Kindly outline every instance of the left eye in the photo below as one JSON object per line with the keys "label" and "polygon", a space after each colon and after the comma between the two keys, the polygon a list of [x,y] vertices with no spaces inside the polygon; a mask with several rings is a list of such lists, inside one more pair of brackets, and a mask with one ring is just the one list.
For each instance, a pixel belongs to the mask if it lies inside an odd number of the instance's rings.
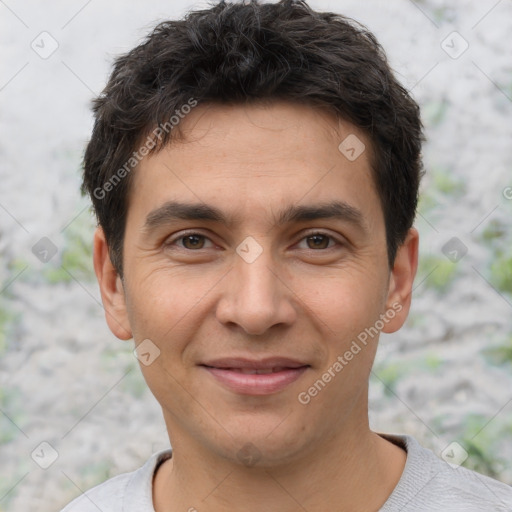
{"label": "left eye", "polygon": [[330,242],[335,240],[329,235],[322,233],[312,233],[301,239],[301,242],[306,240],[307,249],[311,249],[315,250],[320,249],[326,249],[331,247]]}

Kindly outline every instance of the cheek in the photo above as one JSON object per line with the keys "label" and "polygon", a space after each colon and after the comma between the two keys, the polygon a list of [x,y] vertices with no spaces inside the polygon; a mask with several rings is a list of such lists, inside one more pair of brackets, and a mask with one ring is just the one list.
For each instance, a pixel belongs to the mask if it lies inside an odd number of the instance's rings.
{"label": "cheek", "polygon": [[382,275],[376,272],[372,272],[365,268],[353,268],[323,270],[316,277],[311,275],[295,279],[293,287],[304,306],[306,313],[309,309],[311,318],[318,324],[318,328],[324,333],[327,339],[332,339],[337,344],[343,345],[349,337],[354,336],[369,326],[373,325],[383,311],[387,290],[385,281]]}
{"label": "cheek", "polygon": [[311,311],[310,317],[317,323],[317,343],[323,345],[322,361],[314,380],[324,378],[330,382],[323,396],[323,400],[332,400],[338,403],[344,402],[348,403],[357,398],[357,394],[367,383],[376,353],[380,330],[375,327],[385,307],[385,282],[382,275],[352,268],[352,272],[336,272],[328,278],[318,281],[302,282],[311,289],[313,282],[317,283],[305,304]]}
{"label": "cheek", "polygon": [[193,272],[189,269],[176,269],[162,268],[140,273],[133,276],[132,282],[136,284],[129,291],[129,314],[133,333],[136,340],[154,337],[156,339],[169,345],[169,339],[179,340],[178,332],[183,330],[184,325],[190,324],[190,318],[199,312],[207,299],[209,291],[213,289],[219,279],[207,273]]}
{"label": "cheek", "polygon": [[159,403],[178,417],[187,417],[192,414],[194,407],[191,398],[196,391],[187,379],[188,366],[184,360],[184,354],[196,335],[201,323],[198,319],[199,315],[203,314],[208,292],[212,285],[207,277],[193,276],[188,271],[185,279],[183,272],[151,269],[153,271],[132,276],[134,285],[129,290],[128,312],[136,345],[149,339],[156,347],[157,357],[147,366],[142,359],[139,364],[145,381]]}

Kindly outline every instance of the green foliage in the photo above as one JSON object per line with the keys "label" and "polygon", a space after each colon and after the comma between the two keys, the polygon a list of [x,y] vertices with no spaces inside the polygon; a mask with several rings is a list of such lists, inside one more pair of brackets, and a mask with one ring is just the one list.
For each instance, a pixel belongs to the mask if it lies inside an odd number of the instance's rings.
{"label": "green foliage", "polygon": [[399,380],[408,370],[408,366],[403,363],[397,362],[393,363],[383,363],[378,365],[378,367],[373,370],[372,375],[376,380],[381,382],[384,386],[384,394],[387,396],[393,396],[396,390],[396,385]]}
{"label": "green foliage", "polygon": [[93,242],[93,235],[95,224],[91,215],[84,212],[73,220],[65,230],[64,235],[64,241],[56,256],[49,261],[40,271],[35,269],[31,262],[18,258],[11,260],[8,264],[9,276],[14,277],[23,270],[27,269],[19,278],[25,281],[36,282],[40,281],[42,276],[47,284],[68,283],[75,279],[79,281],[94,281],[95,276],[92,258]]}
{"label": "green foliage", "polygon": [[454,199],[462,197],[467,189],[464,181],[454,176],[450,169],[442,167],[434,167],[426,174],[427,183],[426,187],[422,188],[419,198],[418,207],[419,214],[425,214],[433,210],[448,199]]}
{"label": "green foliage", "polygon": [[0,412],[0,445],[8,443],[16,438],[21,433],[17,425],[21,424],[20,406],[21,400],[19,391],[17,389],[7,388],[0,388],[0,409],[5,412]]}
{"label": "green foliage", "polygon": [[0,356],[7,350],[7,338],[9,329],[12,324],[13,320],[16,318],[15,315],[8,311],[6,306],[3,300],[0,304]]}
{"label": "green foliage", "polygon": [[15,276],[21,272],[27,267],[29,267],[29,263],[25,260],[19,258],[15,258],[11,260],[8,263],[7,267],[11,278]]}
{"label": "green foliage", "polygon": [[411,310],[408,315],[407,317],[405,326],[408,328],[415,329],[415,328],[423,326],[425,323],[425,316],[413,310]]}
{"label": "green foliage", "polygon": [[418,203],[418,212],[424,214],[435,208],[437,204],[436,200],[434,199],[433,195],[423,191],[420,195]]}
{"label": "green foliage", "polygon": [[374,381],[384,385],[384,394],[391,397],[396,391],[396,386],[400,379],[406,375],[414,372],[415,374],[428,373],[433,373],[442,366],[443,360],[436,354],[431,352],[426,355],[410,361],[383,362],[376,364],[371,376]]}
{"label": "green foliage", "polygon": [[64,282],[69,282],[73,280],[70,274],[65,271],[64,269],[60,268],[55,268],[49,267],[51,268],[46,269],[44,273],[44,277],[48,284],[52,285]]}
{"label": "green foliage", "polygon": [[50,262],[48,267],[44,269],[43,273],[46,280],[49,284],[54,284],[62,282],[71,282],[75,279],[81,281],[93,281],[95,275],[92,260],[92,245],[94,225],[92,217],[84,213],[79,216],[66,228],[65,235],[65,243],[60,255],[60,266],[58,267]]}
{"label": "green foliage", "polygon": [[508,254],[499,254],[491,264],[490,268],[491,280],[492,284],[497,287],[500,291],[512,293],[512,255]]}
{"label": "green foliage", "polygon": [[487,243],[491,243],[497,240],[502,240],[507,234],[507,227],[500,221],[496,219],[491,219],[483,231],[480,238],[482,242]]}
{"label": "green foliage", "polygon": [[495,345],[495,346],[484,349],[483,352],[486,357],[491,363],[499,365],[504,364],[512,364],[512,334],[510,334],[503,344]]}
{"label": "green foliage", "polygon": [[440,293],[443,293],[447,290],[454,280],[457,274],[457,265],[453,263],[444,256],[440,257],[438,256],[426,255],[424,256],[420,256],[416,281],[420,282],[423,280],[423,285]]}
{"label": "green foliage", "polygon": [[464,428],[460,443],[468,453],[468,458],[464,466],[497,479],[502,469],[507,462],[500,455],[501,451],[498,443],[508,443],[512,442],[512,423],[509,418],[504,420],[497,417],[490,422],[488,416],[471,414],[464,419]]}
{"label": "green foliage", "polygon": [[436,354],[431,352],[426,355],[423,360],[423,364],[425,368],[426,369],[430,371],[434,371],[438,369],[442,366],[443,362],[443,360]]}
{"label": "green foliage", "polygon": [[[439,25],[453,23],[455,20],[455,15],[449,7],[445,6],[436,7],[432,8],[431,15],[437,23]],[[424,2],[419,2],[422,3]]]}
{"label": "green foliage", "polygon": [[102,371],[109,373],[119,371],[119,368],[123,368],[123,374],[128,373],[119,384],[119,388],[122,392],[127,393],[138,399],[142,398],[147,393],[148,388],[140,370],[138,361],[133,352],[133,341],[125,343],[119,343],[109,346],[107,345],[101,353]]}
{"label": "green foliage", "polygon": [[464,182],[454,176],[449,169],[441,168],[435,168],[432,173],[433,186],[435,190],[444,195],[448,195],[454,197],[461,197],[464,193],[466,189]]}
{"label": "green foliage", "polygon": [[82,485],[86,488],[90,488],[103,482],[108,479],[112,477],[112,471],[111,464],[106,460],[100,460],[100,461],[91,463],[86,465],[82,465],[80,469],[80,473]]}
{"label": "green foliage", "polygon": [[443,121],[447,113],[448,101],[444,99],[440,101],[436,100],[428,101],[422,108],[422,117],[426,126],[434,127],[438,125]]}

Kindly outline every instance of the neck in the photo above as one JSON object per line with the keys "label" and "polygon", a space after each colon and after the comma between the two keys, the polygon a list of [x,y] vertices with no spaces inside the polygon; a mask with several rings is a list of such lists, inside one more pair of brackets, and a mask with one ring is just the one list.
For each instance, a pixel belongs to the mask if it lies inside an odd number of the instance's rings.
{"label": "neck", "polygon": [[227,510],[296,512],[302,510],[317,512],[331,509],[340,512],[377,511],[385,502],[399,481],[405,464],[406,454],[403,450],[371,431],[367,428],[354,429],[332,437],[317,445],[315,451],[282,466],[262,467],[247,467],[235,462],[224,459],[191,444],[174,439],[173,457],[161,466],[154,483],[154,502],[156,512],[198,511],[223,512]]}

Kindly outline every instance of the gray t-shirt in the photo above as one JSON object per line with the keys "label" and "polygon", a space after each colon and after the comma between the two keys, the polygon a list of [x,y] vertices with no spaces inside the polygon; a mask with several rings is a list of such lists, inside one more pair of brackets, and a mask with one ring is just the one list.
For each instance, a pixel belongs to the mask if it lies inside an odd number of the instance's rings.
{"label": "gray t-shirt", "polygon": [[[412,436],[404,435],[378,434],[408,451],[407,458],[403,473],[397,485],[379,512],[512,512],[512,487],[462,467],[454,467],[436,456],[433,452],[421,446]],[[152,482],[155,471],[161,463],[171,457],[171,449],[154,454],[139,470],[117,476],[91,489],[77,498],[60,512],[148,512],[154,512],[152,497]],[[195,505],[200,511],[200,503]]]}

